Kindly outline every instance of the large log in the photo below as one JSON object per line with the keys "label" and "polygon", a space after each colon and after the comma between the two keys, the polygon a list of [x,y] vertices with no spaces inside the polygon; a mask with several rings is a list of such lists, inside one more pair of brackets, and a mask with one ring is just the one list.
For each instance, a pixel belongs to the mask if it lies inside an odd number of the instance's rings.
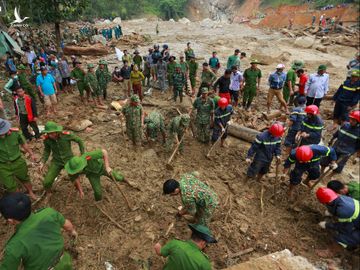
{"label": "large log", "polygon": [[260,132],[256,130],[252,129],[232,123],[228,127],[228,133],[233,136],[246,141],[249,142],[253,142],[258,134],[260,134]]}
{"label": "large log", "polygon": [[279,110],[273,110],[275,111],[270,111],[272,112],[268,113],[263,112],[262,114],[265,118],[267,120],[272,120],[276,118],[281,116],[282,112]]}
{"label": "large log", "polygon": [[84,47],[76,46],[65,46],[64,50],[64,54],[69,55],[85,55],[100,56],[107,55],[108,53],[107,47],[103,46],[103,45],[98,43],[91,46]]}

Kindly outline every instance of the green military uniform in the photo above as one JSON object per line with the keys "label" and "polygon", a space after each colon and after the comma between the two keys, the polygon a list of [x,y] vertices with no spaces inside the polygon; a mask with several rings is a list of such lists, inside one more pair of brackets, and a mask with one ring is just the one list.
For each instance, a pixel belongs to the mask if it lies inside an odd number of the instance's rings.
{"label": "green military uniform", "polygon": [[142,68],[142,64],[143,60],[141,56],[138,54],[136,54],[133,58],[133,63],[137,65],[139,68],[140,69]]}
{"label": "green military uniform", "polygon": [[[103,94],[104,98],[105,99],[106,99],[107,93],[107,86],[108,84],[111,80],[111,75],[107,70],[106,68],[102,69],[98,68],[96,71],[96,76],[98,83],[99,92]],[[106,65],[106,62],[104,61],[100,61],[99,64]]]}
{"label": "green military uniform", "polygon": [[[167,143],[167,150],[169,151],[172,149],[173,145],[176,142],[175,139],[176,134],[179,140],[179,142],[184,135],[186,129],[189,125],[190,121],[190,116],[187,114],[182,114],[184,115],[174,117],[171,121],[169,125],[169,131]],[[180,143],[179,150],[182,151],[183,149],[183,142]]]}
{"label": "green military uniform", "polygon": [[188,61],[192,58],[190,57],[195,57],[194,50],[191,48],[186,48],[185,53],[184,51],[185,55],[185,60]]}
{"label": "green military uniform", "polygon": [[293,88],[294,90],[295,86],[295,85],[297,77],[295,70],[292,68],[287,72],[286,79],[283,89],[283,96],[285,101],[288,102],[290,97],[290,89],[288,85],[288,84],[290,80]]}
{"label": "green military uniform", "polygon": [[[33,86],[30,82],[26,73],[24,72],[19,72],[18,75],[18,80],[21,86],[25,92],[35,100],[36,100],[36,93]],[[17,67],[18,70],[26,70],[27,68],[22,64]]]}
{"label": "green military uniform", "polygon": [[167,65],[167,69],[168,79],[169,86],[173,86],[173,75],[175,72],[176,65],[177,65],[175,61],[171,62],[170,61]]}
{"label": "green military uniform", "polygon": [[10,128],[10,130],[3,136],[5,137],[0,137],[0,181],[5,187],[8,192],[15,192],[17,189],[17,183],[15,178],[19,180],[24,183],[30,182],[27,165],[25,161],[21,155],[20,146],[26,143],[25,139],[17,128]]}
{"label": "green military uniform", "polygon": [[197,97],[193,104],[193,108],[197,110],[196,119],[195,121],[197,130],[197,139],[201,142],[205,143],[209,142],[210,138],[210,129],[211,115],[213,114],[215,107],[213,100],[207,97],[207,98],[204,102],[201,97]]}
{"label": "green military uniform", "polygon": [[352,181],[347,184],[348,188],[348,195],[353,198],[360,201],[360,183],[357,181]]}
{"label": "green military uniform", "polygon": [[165,127],[164,118],[161,114],[161,113],[156,111],[152,111],[144,120],[144,124],[146,124],[147,131],[148,135],[151,139],[156,140],[158,136],[159,133],[164,133],[165,131]]}
{"label": "green military uniform", "polygon": [[[179,71],[181,72],[175,72],[172,77],[174,87],[173,88],[173,94],[174,92],[173,98],[175,102],[176,102],[178,95],[180,98],[180,102],[182,102],[183,98],[183,91],[184,87],[186,84],[186,78],[183,72]],[[180,66],[177,67],[180,68]]]}
{"label": "green military uniform", "polygon": [[[143,109],[141,105],[134,106],[129,104],[128,104],[123,107],[122,111],[125,117],[126,121],[126,131],[129,138],[130,139],[134,142],[136,142],[142,139],[142,119]],[[140,102],[139,97],[135,95],[130,98],[134,102]],[[134,100],[136,99],[137,101]]]}
{"label": "green military uniform", "polygon": [[189,214],[194,215],[197,220],[197,224],[208,226],[211,220],[211,218],[215,210],[218,205],[218,197],[216,193],[208,186],[195,177],[195,174],[189,173],[181,176],[179,184],[180,184],[181,197],[182,203],[184,208]]}
{"label": "green military uniform", "polygon": [[180,68],[181,66],[181,71],[185,74],[188,72],[189,68],[189,64],[186,62],[179,62]]}
{"label": "green military uniform", "polygon": [[243,103],[244,107],[247,104],[251,104],[251,103],[256,95],[257,83],[257,79],[262,77],[261,70],[257,68],[255,69],[249,68],[245,70],[243,75],[245,82],[243,97]]}
{"label": "green military uniform", "polygon": [[85,174],[89,181],[92,187],[94,194],[95,200],[98,201],[102,199],[102,188],[100,182],[100,176],[106,176],[111,179],[114,179],[119,182],[124,180],[124,177],[118,172],[113,170],[109,176],[104,165],[103,154],[102,150],[94,150],[96,151],[88,152],[84,153],[81,157],[74,157],[69,160],[65,165],[65,169],[70,176],[71,180],[74,181],[82,174]]}
{"label": "green military uniform", "polygon": [[191,240],[186,241],[176,240],[171,240],[161,248],[161,255],[168,258],[166,263],[162,269],[165,270],[175,270],[179,269],[198,270],[212,270],[211,264],[207,255],[201,251],[197,245]]}
{"label": "green military uniform", "polygon": [[217,77],[216,77],[215,73],[210,70],[205,70],[207,71],[203,71],[201,75],[201,80],[203,87],[208,87],[215,81]]}
{"label": "green military uniform", "polygon": [[71,146],[71,142],[74,142],[78,144],[81,154],[83,154],[85,150],[83,141],[77,136],[66,131],[62,131],[62,127],[53,122],[48,122],[45,126],[43,133],[61,132],[60,137],[55,140],[51,139],[47,136],[45,136],[44,143],[44,152],[42,158],[42,162],[46,162],[49,158],[50,154],[52,154],[52,159],[49,166],[48,171],[44,178],[43,184],[45,189],[50,189],[55,179],[60,173],[64,167],[67,161],[68,161],[74,156],[72,150]]}
{"label": "green military uniform", "polygon": [[77,81],[77,86],[80,94],[82,97],[86,88],[87,88],[85,82],[84,83],[85,72],[81,69],[77,67],[76,67],[71,71],[70,76],[71,78],[75,78]]}
{"label": "green military uniform", "polygon": [[[89,70],[85,76],[84,78],[84,82],[87,87],[91,90],[92,94],[94,97],[98,97],[102,95],[102,93],[100,87],[99,87],[97,78],[96,74],[92,71]],[[95,67],[91,64],[87,66],[89,69]]]}
{"label": "green military uniform", "polygon": [[49,269],[60,270],[72,270],[72,264],[70,255],[66,252],[64,252],[64,240],[61,231],[65,223],[65,219],[62,214],[51,208],[44,208],[33,213],[26,219],[16,226],[16,232],[7,243],[5,249],[4,256],[0,264],[0,269],[18,269],[22,265],[27,270]]}

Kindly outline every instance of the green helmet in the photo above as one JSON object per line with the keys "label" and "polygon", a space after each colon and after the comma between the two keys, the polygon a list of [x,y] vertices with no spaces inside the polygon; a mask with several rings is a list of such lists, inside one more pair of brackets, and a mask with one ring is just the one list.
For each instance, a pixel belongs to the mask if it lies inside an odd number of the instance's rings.
{"label": "green helmet", "polygon": [[214,99],[213,99],[215,104],[219,103],[217,102],[222,98],[219,96],[215,96]]}

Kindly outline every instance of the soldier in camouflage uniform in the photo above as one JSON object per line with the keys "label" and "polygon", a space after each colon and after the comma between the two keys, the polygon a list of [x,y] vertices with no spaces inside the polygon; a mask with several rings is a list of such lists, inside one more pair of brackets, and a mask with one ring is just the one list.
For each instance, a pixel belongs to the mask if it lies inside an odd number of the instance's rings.
{"label": "soldier in camouflage uniform", "polygon": [[180,98],[180,102],[182,102],[183,98],[183,90],[186,83],[186,79],[185,74],[181,71],[181,67],[180,64],[177,64],[175,70],[175,72],[172,77],[173,83],[173,90],[174,94],[173,98],[175,103],[176,102],[178,95]]}
{"label": "soldier in camouflage uniform", "polygon": [[[169,127],[169,131],[167,143],[167,149],[169,152],[172,148],[174,143],[178,144],[183,136],[184,136],[185,131],[189,125],[190,123],[190,116],[187,114],[182,114],[182,115],[174,117],[171,121]],[[183,142],[182,142],[179,147],[179,151],[183,151]]]}
{"label": "soldier in camouflage uniform", "polygon": [[146,126],[146,134],[147,140],[151,139],[151,140],[155,141],[158,137],[159,131],[162,135],[163,139],[163,143],[165,143],[166,138],[165,129],[164,118],[161,114],[160,112],[154,111],[149,114],[149,115],[145,117],[144,123]]}
{"label": "soldier in camouflage uniform", "polygon": [[208,143],[210,139],[210,127],[213,123],[213,116],[215,107],[214,103],[212,99],[208,97],[208,89],[206,88],[202,88],[201,91],[201,97],[196,98],[196,99],[193,104],[193,108],[197,110],[195,121],[196,129],[196,136],[199,142]]}
{"label": "soldier in camouflage uniform", "polygon": [[200,181],[194,173],[188,173],[181,176],[179,181],[172,179],[166,181],[163,186],[163,190],[165,194],[176,195],[180,195],[182,200],[183,208],[178,212],[178,216],[182,216],[186,214],[194,215],[197,223],[208,227],[215,210],[219,203],[217,194],[208,186],[204,183]]}
{"label": "soldier in camouflage uniform", "polygon": [[106,68],[107,62],[103,60],[100,60],[98,64],[100,65],[96,71],[96,75],[98,82],[99,87],[101,92],[102,92],[104,100],[106,100],[107,96],[107,86],[108,84],[111,80],[111,75],[108,71],[107,66]]}
{"label": "soldier in camouflage uniform", "polygon": [[86,74],[84,70],[81,67],[81,62],[77,61],[75,61],[74,64],[75,64],[75,68],[71,71],[70,75],[71,79],[76,80],[78,89],[80,94],[81,101],[84,103],[85,102],[84,97],[84,92],[86,89],[88,100],[90,96],[90,91],[86,86],[84,80],[85,74]]}
{"label": "soldier in camouflage uniform", "polygon": [[[101,98],[101,94],[102,94],[101,90],[99,87],[96,75],[94,71],[94,65],[92,64],[88,64],[88,71],[84,78],[85,86],[86,84],[87,89],[90,89],[92,95],[94,100],[95,105],[103,105]],[[88,103],[89,101],[89,96],[88,98]]]}
{"label": "soldier in camouflage uniform", "polygon": [[32,99],[36,101],[36,94],[35,87],[29,82],[27,71],[28,71],[27,67],[22,64],[17,67],[18,73],[18,80],[21,86],[24,90]]}
{"label": "soldier in camouflage uniform", "polygon": [[130,99],[130,104],[126,104],[122,110],[123,115],[124,114],[126,121],[126,129],[127,135],[134,145],[139,141],[141,141],[142,137],[142,128],[144,124],[144,118],[143,109],[141,105],[140,104],[140,100],[139,96],[135,95],[132,95]]}

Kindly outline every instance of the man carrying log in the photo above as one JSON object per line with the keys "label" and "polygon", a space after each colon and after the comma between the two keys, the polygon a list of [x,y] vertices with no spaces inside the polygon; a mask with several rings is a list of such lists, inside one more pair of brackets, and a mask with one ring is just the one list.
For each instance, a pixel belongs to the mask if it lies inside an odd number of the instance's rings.
{"label": "man carrying log", "polygon": [[187,214],[193,215],[197,223],[206,226],[208,226],[215,211],[215,210],[219,203],[217,194],[207,185],[199,180],[195,175],[195,173],[188,173],[181,176],[179,181],[172,179],[167,180],[163,185],[163,191],[165,195],[169,195],[173,196],[180,195],[183,205],[177,216],[181,217]]}
{"label": "man carrying log", "polygon": [[144,125],[144,116],[143,109],[140,103],[140,99],[138,95],[132,95],[130,99],[130,104],[126,104],[122,110],[123,115],[124,114],[126,121],[126,130],[128,138],[132,141],[133,145],[136,145],[138,141],[141,141],[142,137],[142,128]]}
{"label": "man carrying log", "polygon": [[225,98],[221,98],[218,102],[218,107],[215,111],[214,116],[215,120],[214,121],[214,127],[212,137],[212,142],[215,143],[219,138],[221,135],[221,147],[224,147],[224,143],[227,136],[227,125],[230,120],[233,113],[233,107],[229,104],[227,99]]}
{"label": "man carrying log", "polygon": [[207,244],[217,243],[217,241],[212,235],[210,230],[205,226],[197,224],[190,224],[188,225],[192,232],[191,239],[186,241],[176,240],[172,240],[167,243],[163,246],[158,242],[154,247],[155,251],[158,256],[168,257],[167,263],[164,265],[163,270],[208,270],[212,270],[211,264],[207,256],[203,251],[206,248]]}
{"label": "man carrying log", "polygon": [[288,192],[288,196],[291,201],[293,198],[293,194],[295,187],[301,183],[302,177],[305,172],[307,172],[308,176],[305,184],[311,186],[310,181],[317,180],[320,176],[320,159],[323,157],[329,157],[331,161],[330,168],[334,171],[337,167],[336,161],[337,159],[336,153],[333,148],[315,144],[310,145],[304,145],[292,150],[289,156],[285,161],[284,166],[284,174],[287,174],[289,169],[290,169],[291,165],[295,163],[295,167],[290,174],[290,184]]}
{"label": "man carrying log", "polygon": [[100,176],[106,176],[111,179],[118,182],[124,181],[124,178],[122,174],[114,170],[112,170],[109,164],[109,157],[107,151],[104,149],[99,149],[94,151],[85,153],[79,157],[73,157],[65,164],[65,168],[66,172],[70,175],[70,180],[74,182],[75,186],[79,193],[81,200],[84,196],[84,194],[81,185],[79,177],[81,174],[85,174],[89,181],[93,189],[94,195],[96,201],[100,201],[102,198],[102,188],[100,182]]}
{"label": "man carrying log", "polygon": [[72,150],[71,143],[74,142],[78,144],[81,154],[85,153],[85,149],[83,141],[77,136],[66,131],[63,131],[63,127],[54,122],[50,121],[45,124],[45,128],[43,132],[41,132],[45,134],[44,141],[44,152],[41,161],[40,167],[40,171],[43,172],[44,170],[45,164],[49,158],[50,154],[52,154],[52,159],[49,166],[46,174],[43,181],[43,185],[48,194],[50,190],[55,180],[59,175],[61,171],[64,167],[66,163],[74,156]]}
{"label": "man carrying log", "polygon": [[193,108],[197,110],[195,124],[196,122],[196,133],[198,141],[202,142],[203,143],[209,143],[210,137],[210,128],[213,124],[214,112],[215,106],[213,100],[208,97],[208,89],[206,88],[202,88],[201,91],[201,96],[197,98],[196,99],[193,104]]}
{"label": "man carrying log", "polygon": [[0,213],[10,225],[16,226],[16,231],[6,244],[3,258],[0,263],[0,269],[21,269],[35,269],[54,269],[59,270],[72,269],[72,260],[70,254],[64,251],[64,240],[62,234],[62,229],[76,239],[77,233],[72,223],[60,213],[51,208],[43,208],[31,214],[31,201],[24,193],[12,193],[0,199]]}
{"label": "man carrying log", "polygon": [[146,130],[146,134],[147,140],[151,140],[155,141],[158,137],[159,133],[161,133],[163,139],[163,143],[165,143],[166,139],[165,127],[164,118],[162,114],[160,112],[156,111],[152,111],[150,114],[145,117],[144,122]]}
{"label": "man carrying log", "polygon": [[[250,178],[255,178],[257,175],[257,180],[260,181],[264,175],[268,173],[270,165],[275,154],[278,164],[281,160],[281,138],[284,133],[284,127],[278,123],[274,123],[268,130],[263,132],[256,136],[255,140],[252,144],[249,150],[246,158],[246,162],[250,165],[247,171],[247,176]],[[250,159],[254,156],[253,160]]]}
{"label": "man carrying log", "polygon": [[182,115],[174,117],[171,121],[169,125],[169,133],[167,143],[167,150],[171,150],[174,144],[180,144],[179,149],[181,153],[183,150],[183,144],[182,139],[185,134],[185,132],[188,127],[190,123],[190,116],[187,114],[182,114]]}

